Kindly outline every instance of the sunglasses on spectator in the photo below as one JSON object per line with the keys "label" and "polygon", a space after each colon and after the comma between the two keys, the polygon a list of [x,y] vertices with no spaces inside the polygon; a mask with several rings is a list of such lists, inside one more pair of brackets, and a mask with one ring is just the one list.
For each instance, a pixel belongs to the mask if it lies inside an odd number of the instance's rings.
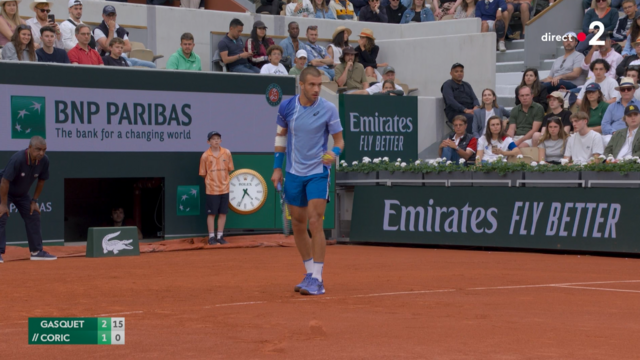
{"label": "sunglasses on spectator", "polygon": [[596,0],[597,3],[606,2],[609,0]]}
{"label": "sunglasses on spectator", "polygon": [[50,9],[38,9],[40,12],[49,14],[51,11]]}
{"label": "sunglasses on spectator", "polygon": [[636,90],[632,87],[621,87],[620,90],[620,92],[630,92]]}

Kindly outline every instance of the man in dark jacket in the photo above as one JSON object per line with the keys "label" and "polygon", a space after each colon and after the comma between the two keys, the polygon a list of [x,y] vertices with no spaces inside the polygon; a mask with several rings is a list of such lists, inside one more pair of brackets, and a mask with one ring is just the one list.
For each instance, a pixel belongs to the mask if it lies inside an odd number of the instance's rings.
{"label": "man in dark jacket", "polygon": [[388,19],[388,23],[393,23],[398,24],[401,22],[403,14],[407,9],[401,2],[400,0],[385,0],[389,3],[385,8]]}
{"label": "man in dark jacket", "polygon": [[364,6],[366,7],[361,8],[359,16],[359,21],[371,22],[375,22],[388,23],[387,13],[386,15],[386,9],[380,5],[380,0],[369,0],[369,6]]}
{"label": "man in dark jacket", "polygon": [[284,1],[280,0],[261,0],[261,6],[260,6],[256,9],[256,13],[259,14],[263,12],[268,12],[275,15],[279,15],[282,10],[282,8],[287,5]]}
{"label": "man in dark jacket", "polygon": [[445,103],[445,113],[450,123],[456,115],[464,115],[467,119],[467,126],[466,131],[472,134],[473,114],[473,110],[479,108],[479,102],[470,84],[463,81],[464,73],[464,66],[459,63],[454,63],[451,68],[451,73],[452,79],[448,80],[442,85],[441,90]]}

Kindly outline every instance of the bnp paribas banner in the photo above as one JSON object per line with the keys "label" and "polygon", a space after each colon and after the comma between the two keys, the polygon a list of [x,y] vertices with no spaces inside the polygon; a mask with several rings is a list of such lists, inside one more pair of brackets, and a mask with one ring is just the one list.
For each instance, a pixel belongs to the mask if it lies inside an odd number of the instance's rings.
{"label": "bnp paribas banner", "polygon": [[361,161],[364,156],[371,158],[386,157],[393,159],[400,158],[405,161],[418,159],[418,116],[417,97],[411,96],[382,96],[346,95],[342,94],[340,98],[340,115],[345,143],[344,159],[349,163],[353,161]]}
{"label": "bnp paribas banner", "polygon": [[475,188],[357,187],[355,193],[350,240],[357,242],[371,242],[478,246],[562,250],[575,250],[632,253],[640,253],[640,224],[638,220],[640,206],[632,189],[504,188]]}

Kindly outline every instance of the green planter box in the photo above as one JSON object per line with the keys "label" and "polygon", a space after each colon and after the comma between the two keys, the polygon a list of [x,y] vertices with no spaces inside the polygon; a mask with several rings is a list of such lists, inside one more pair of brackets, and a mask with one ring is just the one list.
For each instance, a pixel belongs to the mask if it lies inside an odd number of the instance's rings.
{"label": "green planter box", "polygon": [[[454,171],[452,172],[441,172],[437,173],[433,172],[427,173],[424,174],[424,180],[454,180],[453,182],[449,182],[449,186],[453,187],[466,186],[472,186],[473,173],[469,171],[465,172]],[[425,183],[425,186],[445,186],[444,183],[437,183]],[[468,180],[467,182],[459,181],[461,180]]]}
{"label": "green planter box", "polygon": [[566,172],[525,172],[524,175],[525,180],[537,180],[552,181],[556,180],[563,181],[577,181],[574,183],[563,183],[559,182],[553,183],[525,183],[524,186],[527,187],[579,187],[581,184],[577,182],[580,178],[580,172],[576,171]]}
{"label": "green planter box", "polygon": [[496,172],[490,172],[486,173],[477,171],[473,173],[473,180],[480,180],[484,181],[499,180],[495,182],[488,182],[484,183],[480,182],[474,182],[472,186],[476,187],[499,186],[508,186],[504,180],[509,180],[511,183],[511,187],[517,187],[517,180],[521,180],[524,179],[523,172],[521,171],[512,172],[501,175]]}
{"label": "green planter box", "polygon": [[88,230],[86,257],[111,257],[134,256],[140,256],[137,227],[105,227],[101,228],[93,227]]}
{"label": "green planter box", "polygon": [[[386,171],[378,171],[378,180],[395,180],[390,184],[393,186],[397,185],[408,186],[423,186],[423,184],[418,182],[394,182],[400,180],[423,180],[423,174],[421,173],[404,172],[398,171],[394,172]],[[378,185],[387,185],[387,181],[378,182]]]}
{"label": "green planter box", "polygon": [[[585,186],[589,187],[590,181],[640,181],[640,172],[631,172],[623,175],[618,172],[592,171],[582,171],[582,179],[585,180]],[[625,188],[639,188],[640,184],[610,183],[592,183],[591,187]]]}
{"label": "green planter box", "polygon": [[367,180],[375,180],[379,177],[377,172],[362,173],[358,172],[336,172],[336,177],[337,185],[346,186],[351,186],[355,185],[362,186],[373,186],[377,184],[375,182],[361,183],[350,183],[350,181]]}

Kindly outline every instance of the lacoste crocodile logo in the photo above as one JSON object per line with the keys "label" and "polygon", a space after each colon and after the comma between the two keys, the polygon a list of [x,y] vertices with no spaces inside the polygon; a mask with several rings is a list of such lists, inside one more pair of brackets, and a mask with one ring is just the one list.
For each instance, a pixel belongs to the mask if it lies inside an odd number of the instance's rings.
{"label": "lacoste crocodile logo", "polygon": [[134,248],[129,244],[134,240],[109,240],[119,235],[120,231],[118,232],[106,235],[102,241],[102,246],[105,254],[109,252],[109,251],[113,251],[114,254],[118,254],[119,251],[130,249]]}

